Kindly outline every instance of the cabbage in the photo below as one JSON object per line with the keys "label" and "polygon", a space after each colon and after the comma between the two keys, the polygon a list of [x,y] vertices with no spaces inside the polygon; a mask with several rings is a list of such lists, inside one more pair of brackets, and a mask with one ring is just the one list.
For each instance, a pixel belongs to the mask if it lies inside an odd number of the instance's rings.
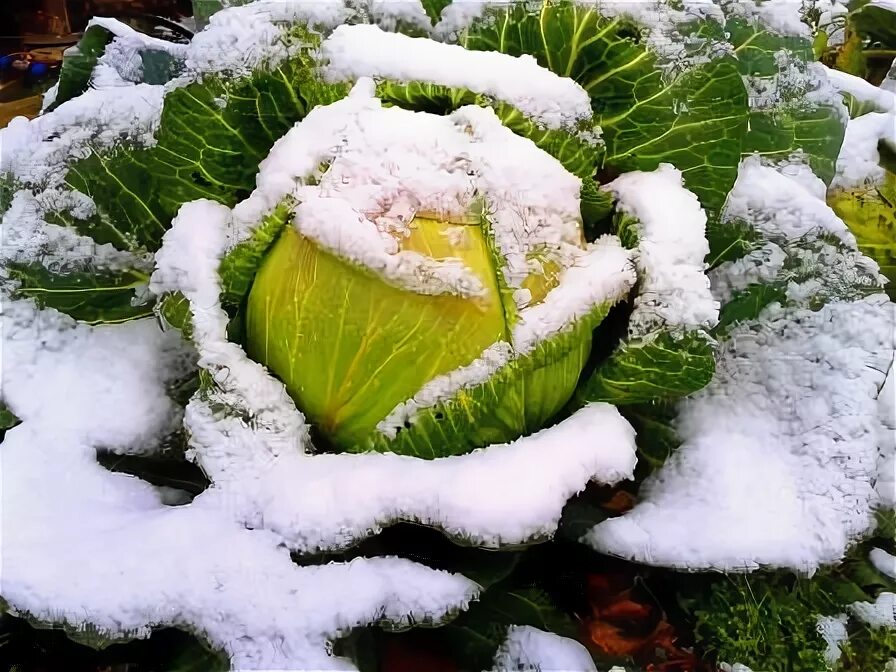
{"label": "cabbage", "polygon": [[[37,119],[16,119],[0,136],[4,374],[0,414],[4,476],[3,603],[15,613],[100,646],[169,625],[192,632],[236,669],[316,669],[361,666],[360,625],[449,625],[436,631],[469,667],[589,665],[573,624],[516,562],[561,529],[592,551],[644,564],[700,571],[694,581],[712,583],[715,570],[736,573],[774,568],[809,574],[836,564],[874,529],[876,510],[891,507],[888,396],[892,393],[893,305],[884,294],[887,243],[876,227],[891,220],[884,179],[870,208],[854,177],[880,177],[879,141],[889,142],[894,113],[880,91],[865,123],[850,118],[839,93],[864,94],[814,61],[811,35],[792,2],[507,3],[259,0],[215,12],[187,46],[155,41],[108,19],[93,20]],[[612,518],[575,498],[592,482],[611,486],[631,478],[639,495],[635,508]],[[841,595],[886,599],[886,578]],[[865,613],[838,596],[820,617]],[[418,527],[429,527],[456,544],[433,542]]]}

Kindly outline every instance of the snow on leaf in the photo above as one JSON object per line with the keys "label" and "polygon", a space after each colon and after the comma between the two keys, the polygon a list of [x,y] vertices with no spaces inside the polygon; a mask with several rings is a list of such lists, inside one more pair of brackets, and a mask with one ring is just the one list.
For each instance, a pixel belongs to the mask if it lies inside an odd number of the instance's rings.
{"label": "snow on leaf", "polygon": [[[784,278],[785,302],[769,302],[759,313],[728,329],[721,343],[716,376],[704,390],[680,403],[676,429],[684,442],[660,470],[643,484],[639,504],[624,516],[599,524],[582,539],[602,551],[654,564],[693,569],[754,569],[764,564],[807,571],[840,560],[849,545],[873,526],[881,423],[877,400],[894,355],[894,308],[881,293],[875,264],[857,254],[844,227],[825,206],[810,176],[797,166],[784,166],[779,170],[790,182],[790,209],[780,210],[773,181],[758,177],[769,170],[747,162],[730,200],[767,238],[785,245],[779,270],[759,283]],[[718,278],[737,278],[736,261],[718,268]],[[839,242],[822,242],[832,233],[843,237]],[[814,223],[816,239],[805,230]]]}
{"label": "snow on leaf", "polygon": [[506,640],[496,654],[493,668],[494,672],[500,672],[506,670],[522,670],[526,672],[548,672],[552,670],[572,670],[589,672],[597,670],[589,653],[579,642],[529,626],[511,626],[508,631]]}
{"label": "snow on leaf", "polygon": [[[472,581],[399,559],[383,558],[297,569],[273,533],[248,530],[205,494],[185,506],[167,507],[154,487],[138,479],[106,471],[95,461],[96,448],[124,449],[153,442],[177,425],[181,414],[165,393],[166,381],[181,374],[191,355],[174,331],[163,335],[151,319],[115,326],[91,327],[78,325],[52,311],[37,312],[28,303],[4,301],[3,329],[5,362],[3,374],[4,401],[23,422],[7,431],[3,444],[4,536],[3,598],[12,611],[40,621],[53,621],[75,629],[89,628],[108,638],[146,636],[152,627],[171,625],[190,629],[228,653],[235,669],[310,667],[351,669],[350,663],[329,658],[327,641],[358,625],[384,620],[433,620],[464,607],[477,591]],[[97,553],[96,540],[101,538],[109,553]]]}
{"label": "snow on leaf", "polygon": [[[306,424],[281,385],[226,337],[227,316],[218,305],[217,263],[226,250],[226,224],[231,211],[216,204],[199,201],[184,206],[157,257],[158,268],[152,279],[155,291],[181,291],[192,303],[193,338],[199,348],[200,360],[215,384],[199,393],[187,407],[186,421],[198,462],[216,484],[228,484],[220,504],[251,526],[263,525],[296,550],[338,549],[399,519],[419,521],[484,546],[520,543],[552,535],[566,500],[593,479],[611,483],[629,477],[634,466],[633,431],[613,407],[601,404],[589,405],[556,426],[508,445],[494,445],[467,455],[428,461],[388,454],[310,455]],[[494,488],[495,477],[515,483],[515,488]],[[393,485],[385,491],[373,485],[386,479]]]}
{"label": "snow on leaf", "polygon": [[414,38],[399,34],[385,32],[376,26],[344,25],[337,28],[322,43],[322,54],[327,63],[324,69],[325,76],[335,81],[368,77],[406,82],[430,82],[489,95],[508,103],[551,128],[574,126],[576,122],[591,117],[590,97],[577,83],[539,66],[531,56],[514,56],[494,51],[471,51],[459,45],[442,44],[426,38]]}
{"label": "snow on leaf", "polygon": [[627,404],[684,396],[701,388],[711,379],[714,368],[713,346],[707,332],[718,321],[718,305],[711,293],[704,262],[709,250],[706,234],[706,216],[696,197],[682,186],[682,173],[668,164],[662,164],[655,172],[628,172],[602,188],[617,198],[617,233],[635,249],[635,263],[638,275],[637,294],[628,324],[628,336],[580,388],[579,395],[581,399]]}

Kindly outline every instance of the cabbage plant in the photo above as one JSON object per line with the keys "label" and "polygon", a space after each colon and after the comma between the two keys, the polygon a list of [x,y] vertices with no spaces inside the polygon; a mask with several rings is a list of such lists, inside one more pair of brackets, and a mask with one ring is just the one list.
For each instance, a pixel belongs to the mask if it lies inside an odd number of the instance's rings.
{"label": "cabbage plant", "polygon": [[[514,568],[524,548],[550,540],[560,530],[595,551],[649,566],[742,573],[771,567],[808,574],[835,565],[874,529],[877,510],[893,506],[887,394],[892,396],[893,313],[879,268],[825,201],[827,187],[852,165],[840,152],[850,119],[837,84],[813,58],[811,34],[792,3],[356,3],[261,0],[217,11],[187,45],[170,45],[107,19],[93,20],[35,120],[16,119],[2,134],[4,343],[4,602],[10,612],[65,627],[70,636],[99,646],[171,625],[193,632],[238,669],[356,669],[365,653],[349,633],[360,626],[441,625],[476,669],[598,669],[568,620],[542,591],[514,592]],[[433,528],[455,545],[425,562],[390,543],[383,529],[401,522]],[[609,519],[577,496],[592,482],[611,486],[634,478],[638,505]],[[817,617],[849,619],[845,602],[818,605]],[[888,599],[886,579],[866,600]],[[96,543],[116,551],[97,559]]]}

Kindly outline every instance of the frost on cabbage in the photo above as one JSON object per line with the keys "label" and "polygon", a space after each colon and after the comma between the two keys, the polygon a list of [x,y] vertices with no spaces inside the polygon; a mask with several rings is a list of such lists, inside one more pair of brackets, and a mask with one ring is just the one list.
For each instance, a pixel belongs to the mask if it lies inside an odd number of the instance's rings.
{"label": "frost on cabbage", "polygon": [[[835,562],[873,526],[874,507],[887,502],[877,464],[891,464],[877,401],[893,356],[893,314],[879,270],[825,200],[849,115],[803,36],[788,34],[775,12],[750,3],[544,4],[257,2],[218,11],[188,45],[167,45],[106,19],[92,22],[36,120],[15,120],[2,134],[4,344],[3,397],[4,574],[0,593],[9,610],[91,640],[138,637],[167,624],[189,630],[226,655],[234,669],[351,667],[331,645],[361,625],[439,625],[493,593],[481,572],[387,556],[325,561],[402,521],[431,527],[462,545],[506,551],[552,538],[568,500],[593,481],[610,485],[635,476],[636,461],[652,471],[634,511],[591,528],[580,540],[602,552],[669,567],[742,571],[766,565],[808,571]],[[588,655],[573,642],[534,629],[524,619],[493,624],[508,640],[493,647],[496,669],[528,664],[546,668]],[[149,473],[158,460],[196,465],[197,487],[176,486]],[[109,469],[109,454],[135,465],[128,475]],[[117,552],[98,559],[97,542]]]}

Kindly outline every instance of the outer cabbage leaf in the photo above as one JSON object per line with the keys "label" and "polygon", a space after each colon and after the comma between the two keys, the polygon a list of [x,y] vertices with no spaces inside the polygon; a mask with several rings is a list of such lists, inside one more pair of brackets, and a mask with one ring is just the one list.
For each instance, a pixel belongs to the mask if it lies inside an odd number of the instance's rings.
{"label": "outer cabbage leaf", "polygon": [[183,202],[205,198],[232,205],[253,190],[258,165],[275,141],[316,105],[330,103],[344,94],[344,87],[323,84],[314,76],[305,57],[281,63],[271,71],[257,71],[249,79],[232,81],[214,76],[172,91],[166,97],[155,145],[144,149],[122,148],[109,154],[98,152],[73,164],[66,179],[70,186],[90,196],[101,213],[133,236],[137,245],[155,249],[174,214]]}
{"label": "outer cabbage leaf", "polygon": [[704,333],[692,332],[678,335],[668,332],[661,332],[645,338],[626,342],[611,357],[601,364],[579,391],[582,400],[610,402],[617,406],[681,398],[702,388],[712,379],[715,367],[715,353],[712,343]]}
{"label": "outer cabbage leaf", "polygon": [[88,324],[115,323],[148,316],[153,313],[153,302],[146,292],[149,276],[142,272],[132,269],[118,271],[88,268],[59,273],[52,271],[38,263],[26,264],[8,264],[6,268],[9,278],[17,284],[12,294],[17,297],[28,297],[34,299],[39,306],[58,310]]}
{"label": "outer cabbage leaf", "polygon": [[503,124],[519,135],[530,139],[535,145],[555,158],[570,172],[584,180],[590,180],[601,163],[604,152],[603,145],[597,138],[593,128],[582,128],[579,135],[563,129],[551,129],[527,117],[520,111],[507,103],[494,101],[488,96],[463,89],[424,82],[400,83],[386,80],[377,84],[377,94],[383,101],[398,105],[405,109],[441,114],[446,114],[462,106],[472,104],[491,107]]}
{"label": "outer cabbage leaf", "polygon": [[702,388],[711,380],[715,368],[713,342],[706,330],[717,320],[717,310],[709,291],[709,282],[704,275],[707,219],[693,194],[682,188],[680,172],[664,165],[652,173],[633,173],[607,185],[606,190],[618,198],[612,224],[613,230],[626,247],[633,249],[639,278],[634,310],[627,316],[629,323],[626,336],[580,385],[577,395],[579,402],[604,401],[618,405],[640,404],[683,397]]}
{"label": "outer cabbage leaf", "polygon": [[50,111],[59,105],[82,93],[88,88],[93,71],[98,59],[114,36],[111,31],[100,25],[90,25],[85,31],[78,44],[64,52],[62,68],[61,66],[54,102],[45,109]]}
{"label": "outer cabbage leaf", "polygon": [[837,156],[845,134],[846,114],[836,97],[825,94],[825,78],[819,65],[810,65],[816,60],[809,38],[785,35],[775,32],[759,21],[750,21],[734,16],[726,22],[725,29],[737,57],[738,68],[747,83],[751,96],[750,127],[744,138],[743,154],[748,155],[754,152],[771,159],[786,159],[798,151],[806,155],[815,173],[827,183],[833,178]]}
{"label": "outer cabbage leaf", "polygon": [[856,238],[862,252],[878,263],[881,271],[890,281],[887,290],[892,300],[896,298],[896,175],[886,170],[884,181],[879,185],[859,186],[850,189],[840,188],[832,189],[828,196],[828,202],[835,212],[842,218]]}
{"label": "outer cabbage leaf", "polygon": [[526,625],[571,638],[576,638],[576,625],[566,614],[558,610],[548,595],[536,588],[517,588],[501,583],[484,592],[479,601],[457,619],[440,629],[438,635],[456,656],[465,669],[487,670],[497,650],[506,636],[507,627],[513,625]]}
{"label": "outer cabbage leaf", "polygon": [[[186,52],[185,45],[147,36],[123,22],[109,18],[91,19],[79,43],[65,52],[58,82],[52,97],[44,111],[51,111],[63,103],[81,94],[91,86],[106,85],[110,76],[121,84],[128,83],[166,84],[183,69]],[[102,64],[107,71],[101,73],[97,68]]]}
{"label": "outer cabbage leaf", "polygon": [[493,50],[514,55],[532,54],[542,66],[578,82],[591,96],[596,122],[601,128],[606,145],[605,168],[613,173],[635,170],[651,170],[664,162],[673,164],[684,173],[687,186],[697,194],[708,211],[719,212],[736,177],[743,133],[747,126],[747,96],[734,58],[720,57],[673,75],[663,70],[659,56],[632,36],[639,34],[628,19],[602,17],[597,8],[565,2],[545,2],[539,12],[532,12],[522,2],[508,8],[490,9],[463,34],[459,42],[470,49]]}
{"label": "outer cabbage leaf", "polygon": [[887,48],[892,48],[896,43],[896,15],[891,6],[881,3],[875,3],[870,0],[852,0],[849,4],[850,12],[847,19],[857,32],[871,41]]}

